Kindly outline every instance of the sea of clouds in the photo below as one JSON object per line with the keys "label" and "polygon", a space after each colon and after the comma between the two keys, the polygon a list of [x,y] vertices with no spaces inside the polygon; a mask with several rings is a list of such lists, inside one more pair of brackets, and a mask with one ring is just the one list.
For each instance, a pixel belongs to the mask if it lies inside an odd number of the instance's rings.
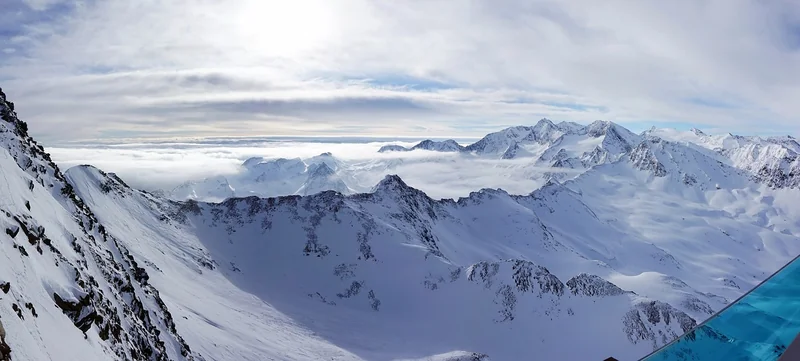
{"label": "sea of clouds", "polygon": [[[475,157],[470,155],[424,151],[377,153],[380,147],[387,144],[414,145],[418,140],[391,141],[376,139],[316,138],[234,138],[204,139],[175,142],[129,142],[118,144],[74,144],[57,146],[48,148],[56,162],[65,168],[87,163],[108,172],[114,172],[132,186],[144,190],[170,190],[187,181],[200,181],[207,177],[236,175],[246,170],[240,165],[249,157],[280,158],[309,158],[328,151],[345,164],[354,178],[348,185],[356,191],[367,192],[387,174],[397,174],[411,186],[423,190],[433,198],[458,198],[483,188],[501,188],[513,194],[527,194],[544,184],[543,173],[548,170],[532,166],[532,159],[507,160]],[[458,140],[463,145],[473,140]]]}

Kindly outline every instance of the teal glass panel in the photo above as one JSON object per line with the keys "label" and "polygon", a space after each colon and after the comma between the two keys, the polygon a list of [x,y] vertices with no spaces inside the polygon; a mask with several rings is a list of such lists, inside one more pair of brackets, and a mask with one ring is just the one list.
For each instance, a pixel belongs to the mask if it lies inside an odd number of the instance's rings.
{"label": "teal glass panel", "polygon": [[641,360],[642,361],[776,361],[800,332],[800,257],[795,259],[751,291],[713,316],[693,330]]}

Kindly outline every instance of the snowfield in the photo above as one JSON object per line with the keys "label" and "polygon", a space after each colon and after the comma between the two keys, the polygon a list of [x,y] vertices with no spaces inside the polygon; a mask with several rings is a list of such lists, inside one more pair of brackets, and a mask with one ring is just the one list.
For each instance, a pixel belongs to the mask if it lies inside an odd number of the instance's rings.
{"label": "snowfield", "polygon": [[[800,193],[797,189],[797,144],[792,138],[712,137],[698,131],[682,132],[656,129],[637,135],[612,122],[597,122],[587,126],[543,120],[533,127],[512,127],[465,146],[452,142],[423,142],[415,149],[388,147],[383,152],[441,152],[479,162],[488,158],[546,168],[539,188],[521,196],[498,189],[482,189],[457,199],[434,199],[391,172],[369,186],[358,182],[357,173],[368,164],[347,163],[326,152],[309,159],[248,159],[240,179],[217,178],[186,184],[165,197],[131,188],[121,178],[91,166],[79,166],[62,173],[40,146],[35,143],[2,94],[0,114],[0,317],[12,360],[489,360],[636,360],[687,331],[759,283],[800,252]],[[284,196],[266,198],[270,191]]]}

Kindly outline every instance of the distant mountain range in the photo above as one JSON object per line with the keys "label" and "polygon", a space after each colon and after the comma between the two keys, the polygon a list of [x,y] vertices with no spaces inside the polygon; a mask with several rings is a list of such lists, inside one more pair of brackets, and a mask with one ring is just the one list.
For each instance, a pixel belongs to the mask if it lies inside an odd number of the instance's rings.
{"label": "distant mountain range", "polygon": [[[598,121],[586,126],[568,122],[555,123],[543,118],[536,125],[512,127],[487,135],[475,143],[463,146],[452,140],[439,141],[425,140],[410,148],[391,144],[380,147],[379,153],[425,151],[460,154],[465,157],[516,160],[530,159],[530,167],[549,170],[533,176],[543,177],[543,184],[549,179],[563,181],[574,177],[597,165],[613,163],[633,157],[639,167],[655,167],[660,175],[667,163],[677,161],[668,159],[657,160],[649,150],[653,147],[668,148],[670,153],[684,157],[693,157],[702,163],[719,162],[729,167],[728,172],[744,171],[752,181],[777,188],[795,188],[800,186],[800,144],[792,137],[775,137],[767,138],[738,136],[730,134],[711,136],[695,129],[684,131],[654,128],[637,135],[614,122]],[[364,166],[339,159],[329,152],[311,158],[277,159],[252,158],[245,161],[239,174],[232,176],[219,176],[197,181],[189,181],[166,194],[176,200],[192,199],[211,201],[220,201],[230,197],[297,195],[309,195],[325,190],[333,190],[347,195],[370,190],[356,181]],[[686,177],[685,182],[691,182],[696,174],[683,172],[682,166],[696,167],[689,163],[674,164],[679,177]],[[371,168],[380,167],[385,174],[392,173],[397,163],[387,162],[370,164]]]}

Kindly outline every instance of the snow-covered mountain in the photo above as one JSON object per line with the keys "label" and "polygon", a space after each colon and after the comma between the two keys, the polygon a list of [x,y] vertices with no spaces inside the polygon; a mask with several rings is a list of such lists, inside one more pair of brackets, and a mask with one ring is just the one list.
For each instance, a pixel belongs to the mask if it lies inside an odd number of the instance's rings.
{"label": "snow-covered mountain", "polygon": [[0,322],[6,334],[0,341],[0,360],[7,345],[12,360],[509,360],[530,359],[601,360],[609,356],[632,361],[677,337],[755,285],[800,252],[800,194],[796,189],[776,187],[713,147],[649,134],[635,135],[612,123],[596,122],[589,126],[546,121],[485,137],[484,145],[464,151],[501,157],[514,144],[534,161],[584,167],[579,175],[560,182],[558,177],[528,195],[513,195],[499,189],[483,189],[456,200],[436,200],[392,174],[385,177],[366,193],[321,190],[343,188],[349,166],[327,153],[307,159],[245,160],[247,184],[264,184],[307,193],[274,198],[238,197],[241,185],[227,177],[191,190],[197,195],[230,189],[234,196],[217,203],[171,200],[129,187],[121,178],[90,166],[73,167],[63,174],[39,145],[35,143],[3,94],[0,100],[0,209]]}
{"label": "snow-covered mountain", "polygon": [[465,148],[452,139],[447,139],[449,140],[442,141],[424,140],[410,148],[402,147],[404,146],[390,144],[382,147],[377,151],[381,153],[397,151],[402,151],[425,150],[443,152],[460,152],[465,150]]}
{"label": "snow-covered mountain", "polygon": [[[459,152],[484,157],[507,159],[532,158],[532,163],[538,166],[584,170],[592,166],[615,161],[642,141],[641,137],[618,125],[611,122],[597,121],[587,126],[569,122],[554,123],[547,119],[542,119],[534,126],[518,126],[509,128],[487,135],[475,143],[465,146],[461,146],[451,140],[440,142],[426,140],[411,148],[406,148],[395,145],[388,145],[381,148],[378,152],[401,151],[412,151],[418,149],[446,152]],[[567,173],[555,171],[548,174],[548,176],[563,179],[568,178]]]}
{"label": "snow-covered mountain", "polygon": [[651,135],[704,148],[712,151],[720,156],[720,160],[752,174],[755,180],[777,188],[795,188],[800,186],[800,145],[795,138],[790,136],[765,138],[752,136],[742,136],[730,134],[712,136],[695,129],[684,132],[668,129],[658,129],[654,128],[644,133]]}
{"label": "snow-covered mountain", "polygon": [[241,166],[240,172],[234,175],[210,177],[200,181],[188,181],[167,193],[170,198],[178,200],[192,199],[196,200],[219,201],[232,197],[289,195],[293,194],[306,195],[317,193],[326,190],[333,190],[346,194],[354,193],[344,181],[339,173],[342,167],[341,162],[328,152],[304,160],[300,158],[287,159],[283,158],[273,159],[265,159],[261,157],[255,157],[245,160]]}

